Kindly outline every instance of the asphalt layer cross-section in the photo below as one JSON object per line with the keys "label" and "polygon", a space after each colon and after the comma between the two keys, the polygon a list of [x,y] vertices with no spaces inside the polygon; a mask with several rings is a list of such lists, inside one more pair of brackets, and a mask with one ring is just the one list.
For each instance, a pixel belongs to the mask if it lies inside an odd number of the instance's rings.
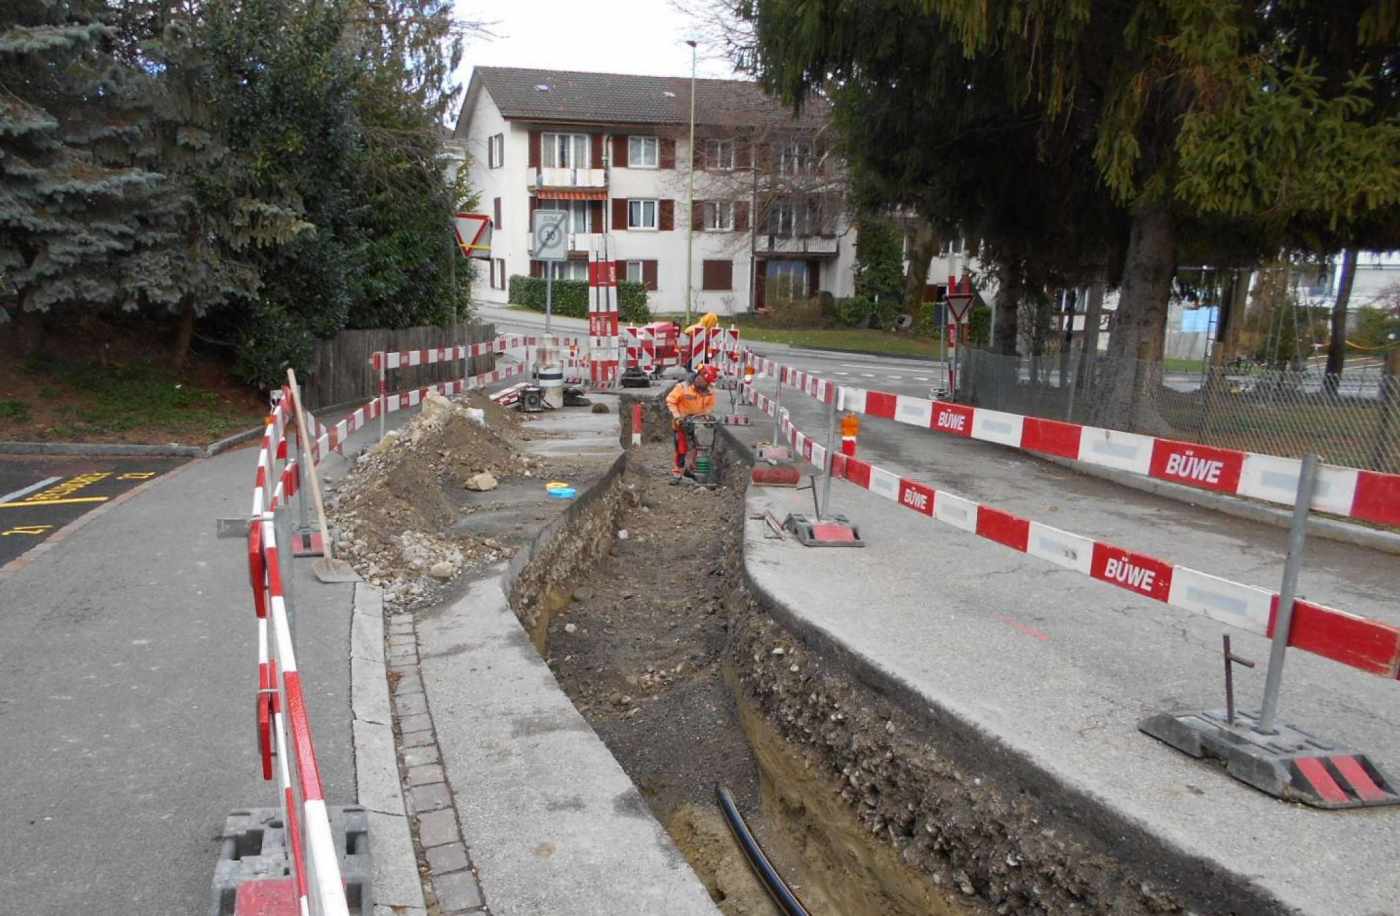
{"label": "asphalt layer cross-section", "polygon": [[0,567],[41,543],[69,523],[141,484],[158,477],[183,463],[185,459],[163,458],[17,456],[0,458]]}

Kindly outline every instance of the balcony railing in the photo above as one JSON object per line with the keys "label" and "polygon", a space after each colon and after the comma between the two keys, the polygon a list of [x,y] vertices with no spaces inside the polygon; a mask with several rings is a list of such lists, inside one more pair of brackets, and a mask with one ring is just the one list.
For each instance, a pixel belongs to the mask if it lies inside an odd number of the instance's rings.
{"label": "balcony railing", "polygon": [[589,188],[600,189],[607,187],[606,170],[601,168],[574,168],[538,167],[529,177],[529,188]]}
{"label": "balcony railing", "polygon": [[836,254],[839,250],[839,238],[832,236],[803,235],[801,236],[768,234],[759,236],[759,250],[771,253],[794,254]]}

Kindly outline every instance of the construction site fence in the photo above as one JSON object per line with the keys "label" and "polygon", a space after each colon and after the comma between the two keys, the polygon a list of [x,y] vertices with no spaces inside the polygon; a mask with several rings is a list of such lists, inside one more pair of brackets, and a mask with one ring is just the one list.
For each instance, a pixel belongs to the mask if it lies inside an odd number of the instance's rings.
{"label": "construction site fence", "polygon": [[[470,322],[448,327],[422,326],[393,329],[353,329],[340,331],[332,338],[316,341],[307,371],[299,373],[304,402],[310,409],[318,410],[334,405],[363,402],[378,393],[378,378],[367,366],[370,355],[376,352],[395,352],[473,344],[496,339],[495,326],[490,323]],[[463,376],[460,367],[437,363],[408,369],[397,381],[405,387],[417,388]],[[471,359],[466,375],[475,375],[494,369],[494,356],[488,354]]]}
{"label": "construction site fence", "polygon": [[[823,436],[797,428],[784,402],[799,392],[838,411],[847,410],[942,433],[1094,462],[1102,451],[1116,460],[1137,452],[1123,468],[1147,475],[1164,462],[1153,460],[1172,452],[1172,442],[994,411],[846,386],[747,352],[743,360],[744,398],[776,421],[777,439],[829,475],[848,481],[935,520],[1133,592],[1260,635],[1273,637],[1279,614],[1278,592],[1220,578],[1138,552],[1017,516],[836,452],[834,427]],[[1302,599],[1295,600],[1288,645],[1391,679],[1400,678],[1400,628]],[[1400,478],[1332,466],[1321,473],[1316,499],[1347,504],[1356,517],[1400,518]],[[1214,454],[1232,485],[1287,491],[1298,479],[1297,461],[1241,454],[1237,466]],[[757,389],[760,377],[774,378],[781,387],[773,398]]]}
{"label": "construction site fence", "polygon": [[964,351],[955,400],[994,410],[1194,442],[1217,447],[1289,457],[1315,454],[1328,463],[1400,474],[1400,360],[1393,358],[1346,369],[1342,375],[1330,375],[1317,368],[1267,368],[1247,363],[1187,369],[1099,353],[1088,358],[1080,346],[1059,353],[1036,356],[1003,355],[984,350]]}

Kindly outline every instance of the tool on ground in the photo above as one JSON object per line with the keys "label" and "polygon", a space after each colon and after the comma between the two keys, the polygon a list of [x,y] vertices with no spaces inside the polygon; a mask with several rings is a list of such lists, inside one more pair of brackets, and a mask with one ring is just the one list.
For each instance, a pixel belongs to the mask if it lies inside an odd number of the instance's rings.
{"label": "tool on ground", "polygon": [[529,413],[542,412],[546,407],[543,388],[537,385],[525,385],[520,391],[516,405],[518,410]]}
{"label": "tool on ground", "polygon": [[[349,564],[334,557],[332,543],[317,472],[314,460],[308,460],[304,469],[308,473],[314,502],[323,536],[323,556],[312,565],[313,573],[322,583],[358,582],[360,578]],[[305,414],[299,389],[294,370],[289,368],[287,372],[288,383],[292,394],[296,416],[298,438],[306,434]]]}
{"label": "tool on ground", "polygon": [[754,873],[784,916],[808,916],[808,911],[788,886],[774,867],[741,815],[733,796],[727,788],[717,785],[716,791],[720,808],[735,839]]}

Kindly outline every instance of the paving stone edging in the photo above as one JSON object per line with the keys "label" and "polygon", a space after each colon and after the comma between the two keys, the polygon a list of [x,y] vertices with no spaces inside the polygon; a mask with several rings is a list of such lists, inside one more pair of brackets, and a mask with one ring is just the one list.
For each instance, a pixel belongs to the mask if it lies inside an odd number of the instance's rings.
{"label": "paving stone edging", "polygon": [[373,864],[374,916],[427,916],[430,900],[444,916],[460,913],[487,913],[476,873],[458,830],[450,787],[446,784],[418,666],[415,625],[412,614],[394,615],[386,621],[381,590],[362,582],[355,585],[351,646],[353,733],[359,803],[369,811]]}

